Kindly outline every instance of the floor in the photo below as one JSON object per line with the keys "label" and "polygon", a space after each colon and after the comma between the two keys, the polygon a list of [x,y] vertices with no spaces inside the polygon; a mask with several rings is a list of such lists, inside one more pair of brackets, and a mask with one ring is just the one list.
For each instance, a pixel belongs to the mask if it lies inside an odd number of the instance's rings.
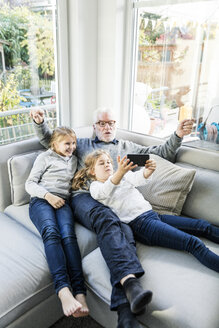
{"label": "floor", "polygon": [[100,325],[94,320],[89,316],[87,317],[78,318],[68,317],[64,317],[59,320],[53,325],[49,328],[104,328]]}

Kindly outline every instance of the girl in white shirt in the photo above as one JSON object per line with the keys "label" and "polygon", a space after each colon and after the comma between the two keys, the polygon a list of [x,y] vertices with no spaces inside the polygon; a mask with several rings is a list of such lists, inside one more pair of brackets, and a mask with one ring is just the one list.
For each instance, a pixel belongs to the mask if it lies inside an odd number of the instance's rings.
{"label": "girl in white shirt", "polygon": [[204,220],[188,218],[172,215],[160,215],[152,210],[152,206],[135,187],[142,185],[147,186],[147,180],[152,175],[156,168],[156,162],[152,159],[148,160],[145,165],[144,169],[134,172],[130,171],[137,167],[124,156],[121,160],[118,155],[118,168],[114,174],[113,169],[112,160],[110,156],[106,151],[98,150],[88,155],[85,161],[85,168],[77,172],[74,179],[73,186],[85,187],[91,179],[90,192],[92,197],[105,205],[110,207],[118,216],[120,220],[130,225],[137,240],[147,245],[166,247],[174,249],[187,251],[192,254],[203,264],[214,271],[219,272],[219,256],[209,250],[197,236],[202,236],[219,244],[219,228]]}

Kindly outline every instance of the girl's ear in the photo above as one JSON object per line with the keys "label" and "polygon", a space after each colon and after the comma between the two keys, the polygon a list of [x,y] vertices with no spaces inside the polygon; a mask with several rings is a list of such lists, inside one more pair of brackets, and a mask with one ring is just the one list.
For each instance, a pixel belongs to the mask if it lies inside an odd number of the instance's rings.
{"label": "girl's ear", "polygon": [[94,168],[90,168],[88,171],[88,173],[91,177],[95,177],[95,172]]}
{"label": "girl's ear", "polygon": [[55,151],[57,148],[57,142],[53,141],[53,143],[51,145],[51,149]]}

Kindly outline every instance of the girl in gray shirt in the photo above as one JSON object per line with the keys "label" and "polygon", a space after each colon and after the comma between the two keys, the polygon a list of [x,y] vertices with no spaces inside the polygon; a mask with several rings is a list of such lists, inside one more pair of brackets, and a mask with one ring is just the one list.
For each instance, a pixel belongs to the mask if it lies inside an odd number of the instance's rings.
{"label": "girl in gray shirt", "polygon": [[25,186],[27,191],[31,197],[29,209],[30,218],[40,233],[42,237],[49,268],[52,276],[56,292],[61,301],[64,314],[68,316],[72,315],[78,317],[88,315],[89,311],[85,299],[86,292],[81,263],[81,257],[74,229],[74,220],[69,202],[70,192],[72,179],[77,167],[77,157],[73,154],[76,148],[76,135],[72,129],[65,127],[59,127],[54,130],[50,144],[50,149],[40,154],[37,158],[30,173]]}

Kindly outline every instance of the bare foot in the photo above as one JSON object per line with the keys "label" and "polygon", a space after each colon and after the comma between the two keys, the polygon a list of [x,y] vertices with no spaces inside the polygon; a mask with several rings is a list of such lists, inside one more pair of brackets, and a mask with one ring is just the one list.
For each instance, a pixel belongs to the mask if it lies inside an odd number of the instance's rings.
{"label": "bare foot", "polygon": [[73,296],[71,292],[68,287],[64,287],[58,292],[58,296],[61,302],[64,314],[67,316],[68,316],[72,315],[78,311],[83,307]]}
{"label": "bare foot", "polygon": [[77,311],[72,315],[75,317],[81,317],[89,315],[89,311],[88,307],[86,303],[86,299],[84,294],[77,294],[75,297],[78,302],[82,305],[82,308]]}

